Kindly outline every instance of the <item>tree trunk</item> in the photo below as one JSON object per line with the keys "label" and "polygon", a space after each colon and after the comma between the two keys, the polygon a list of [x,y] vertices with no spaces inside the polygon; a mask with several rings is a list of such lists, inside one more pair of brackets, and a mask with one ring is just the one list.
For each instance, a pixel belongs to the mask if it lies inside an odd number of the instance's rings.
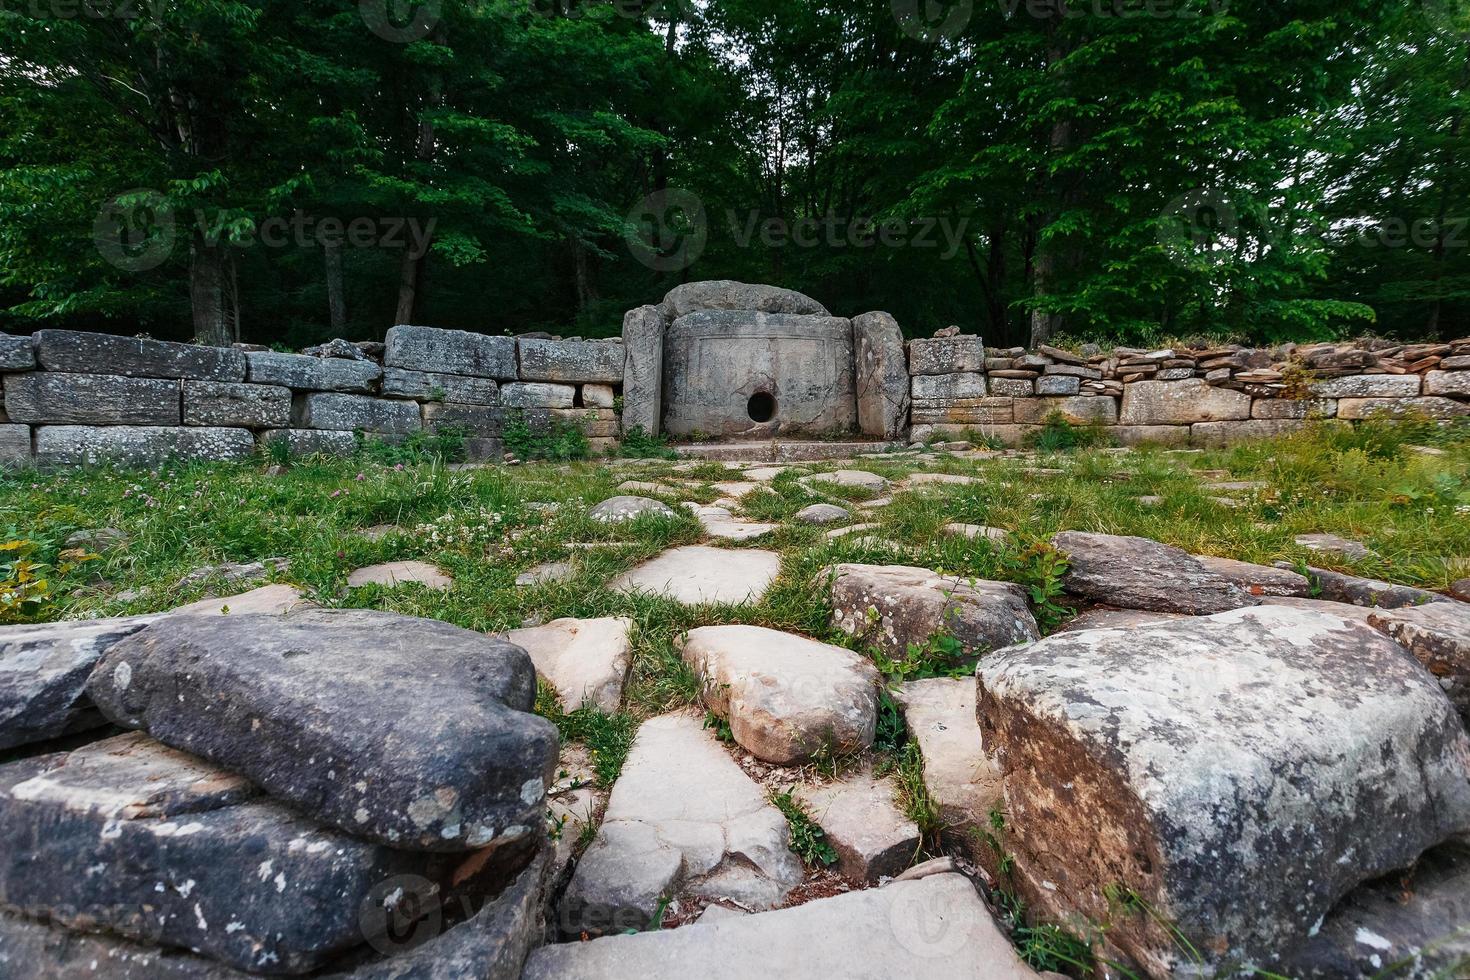
{"label": "tree trunk", "polygon": [[[1046,214],[1038,228],[1032,294],[1035,300],[1044,299],[1051,289],[1056,269],[1056,253],[1059,245],[1043,241],[1043,231],[1057,218],[1057,210],[1051,210]],[[1061,316],[1033,307],[1030,316],[1031,331],[1030,345],[1033,349],[1039,345],[1048,342],[1061,328]],[[1049,41],[1046,60],[1048,73],[1060,71],[1059,65],[1067,54],[1060,33],[1060,18],[1066,15],[1065,0],[1061,0],[1060,9],[1048,22]],[[1054,122],[1049,135],[1049,155],[1054,159],[1069,147],[1072,135],[1070,121],[1062,119]],[[1062,202],[1066,201],[1069,192],[1064,189],[1061,195]]]}
{"label": "tree trunk", "polygon": [[419,280],[423,258],[415,256],[411,250],[405,249],[401,260],[400,269],[398,297],[393,325],[408,324],[413,322]]}
{"label": "tree trunk", "polygon": [[578,238],[572,236],[568,240],[572,255],[577,309],[579,313],[585,312],[592,301],[598,297],[591,282],[587,249]]}
{"label": "tree trunk", "polygon": [[239,340],[239,321],[237,293],[232,258],[221,243],[207,241],[196,231],[190,250],[190,292],[195,342],[208,346],[227,347]]}
{"label": "tree trunk", "polygon": [[340,337],[344,335],[346,327],[346,316],[341,251],[341,244],[339,240],[329,238],[323,242],[325,273],[330,329],[334,337]]}

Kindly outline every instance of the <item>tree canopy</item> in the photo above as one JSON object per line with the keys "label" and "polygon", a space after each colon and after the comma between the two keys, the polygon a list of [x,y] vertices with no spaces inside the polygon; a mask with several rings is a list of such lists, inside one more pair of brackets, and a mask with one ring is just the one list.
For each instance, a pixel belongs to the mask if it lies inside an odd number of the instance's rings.
{"label": "tree canopy", "polygon": [[622,312],[692,278],[767,281],[811,293],[840,314],[887,309],[914,335],[955,323],[1001,347],[1062,338],[1138,343],[1196,336],[1307,340],[1365,332],[1420,339],[1470,334],[1470,180],[1463,176],[1470,90],[1470,17],[1460,0],[996,0],[889,0],[600,0],[360,0],[32,0],[0,8],[0,329],[23,332],[45,325],[298,347],[337,335],[367,340],[404,321],[493,332],[617,333]]}

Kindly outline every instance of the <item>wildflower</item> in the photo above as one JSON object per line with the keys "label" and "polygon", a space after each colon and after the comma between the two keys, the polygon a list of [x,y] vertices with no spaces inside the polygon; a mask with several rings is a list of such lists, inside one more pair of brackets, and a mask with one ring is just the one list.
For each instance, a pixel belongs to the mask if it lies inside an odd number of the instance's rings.
{"label": "wildflower", "polygon": [[355,481],[361,481],[365,480],[365,474],[361,472],[358,472],[355,477]]}

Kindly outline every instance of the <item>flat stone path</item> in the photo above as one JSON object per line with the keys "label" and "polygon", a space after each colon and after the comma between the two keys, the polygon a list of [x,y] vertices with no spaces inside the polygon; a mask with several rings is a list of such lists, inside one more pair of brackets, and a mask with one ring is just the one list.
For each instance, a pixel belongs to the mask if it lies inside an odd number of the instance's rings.
{"label": "flat stone path", "polygon": [[750,549],[725,549],[694,545],[670,549],[615,578],[611,584],[614,589],[624,591],[642,590],[669,597],[686,604],[759,602],[780,571],[780,556],[775,552]]}
{"label": "flat stone path", "polygon": [[409,583],[421,584],[428,588],[447,591],[453,584],[452,577],[437,567],[427,562],[410,560],[389,562],[358,569],[349,575],[347,582],[348,588],[355,588],[376,584],[390,588]]}

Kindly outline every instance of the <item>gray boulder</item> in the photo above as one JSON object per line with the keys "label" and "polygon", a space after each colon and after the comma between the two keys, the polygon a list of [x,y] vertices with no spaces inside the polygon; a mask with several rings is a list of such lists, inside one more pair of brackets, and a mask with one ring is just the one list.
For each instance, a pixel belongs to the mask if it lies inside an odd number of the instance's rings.
{"label": "gray boulder", "polygon": [[446,857],[415,854],[365,842],[321,826],[263,798],[245,779],[133,733],[94,743],[69,753],[43,756],[0,767],[0,904],[76,928],[110,930],[130,939],[196,950],[238,969],[272,973],[302,973],[376,935],[362,908],[409,899],[425,906],[456,863]]}
{"label": "gray boulder", "polygon": [[676,512],[662,502],[649,498],[630,495],[620,495],[603,500],[589,510],[588,515],[593,520],[604,523],[618,523],[635,519],[647,513],[662,518],[673,518],[677,516]]}
{"label": "gray boulder", "polygon": [[0,628],[0,750],[35,743],[107,724],[85,693],[86,680],[99,659],[111,645],[147,626],[154,617],[136,617],[16,626]]}
{"label": "gray boulder", "polygon": [[90,374],[53,374],[37,372],[6,379],[5,385],[5,412],[15,422],[38,424],[75,424],[178,425],[181,419],[179,381]]}
{"label": "gray boulder", "polygon": [[44,329],[34,334],[37,362],[46,371],[85,374],[89,373],[161,378],[219,381],[244,381],[246,374],[246,354],[234,349],[133,338],[105,334],[53,329]]}
{"label": "gray boulder", "polygon": [[877,646],[890,656],[902,656],[910,644],[923,644],[941,631],[956,638],[965,654],[973,657],[1005,646],[1037,640],[1041,634],[1027,603],[1024,591],[1016,584],[942,576],[931,570],[917,567],[840,564],[835,567],[831,586],[832,626]]}
{"label": "gray boulder", "polygon": [[384,396],[389,397],[480,405],[495,405],[499,402],[497,382],[490,379],[448,374],[406,370],[398,368],[388,368],[383,371],[381,391]]}
{"label": "gray boulder", "polygon": [[975,335],[957,335],[947,337],[921,338],[910,341],[908,346],[909,372],[913,375],[940,375],[981,372],[985,370],[986,357],[983,339]]}
{"label": "gray boulder", "polygon": [[[1325,914],[1356,884],[1412,863],[1427,848],[1470,830],[1470,739],[1435,680],[1391,641],[1365,626],[1321,613],[1283,606],[1263,606],[1157,624],[1069,633],[994,654],[980,662],[977,713],[986,746],[1002,772],[1007,820],[1003,842],[1019,892],[1044,918],[1111,922],[1107,939],[1155,977],[1188,970],[1211,976],[1226,965],[1269,968],[1305,941]],[[1203,958],[1192,965],[1180,936]]]}
{"label": "gray boulder", "polygon": [[277,385],[299,390],[330,391],[369,394],[383,372],[374,362],[333,358],[322,358],[299,354],[264,351],[247,353],[249,379],[252,383]]}
{"label": "gray boulder", "polygon": [[1255,604],[1256,600],[1222,574],[1210,571],[1195,558],[1181,550],[1147,538],[1069,531],[1053,535],[1052,544],[1067,556],[1070,567],[1062,581],[1066,591],[1101,604],[1125,608],[1196,615],[1213,613]]}
{"label": "gray boulder", "polygon": [[387,333],[384,366],[425,372],[466,375],[512,381],[517,377],[516,342],[514,338],[419,326],[399,325],[391,328]]}
{"label": "gray boulder", "polygon": [[87,934],[0,911],[0,976],[40,980],[247,980],[253,976],[183,950],[159,948],[110,936]]}
{"label": "gray boulder", "polygon": [[523,380],[571,383],[617,383],[622,381],[624,356],[622,342],[615,340],[597,340],[575,341],[523,337],[518,339],[519,375]]}
{"label": "gray boulder", "polygon": [[854,353],[858,427],[864,434],[890,440],[900,438],[908,426],[909,378],[905,364],[902,332],[894,318],[887,313],[873,312],[853,318]]}
{"label": "gray boulder", "polygon": [[793,515],[793,519],[801,523],[813,525],[824,525],[836,523],[848,520],[851,516],[850,511],[837,505],[822,503],[818,503],[807,506]]}
{"label": "gray boulder", "polygon": [[829,316],[829,311],[815,300],[803,294],[784,288],[725,280],[716,280],[681,284],[666,294],[659,310],[670,321],[691,313],[704,310],[752,311],[770,313]]}
{"label": "gray boulder", "polygon": [[109,719],[242,773],[273,795],[314,817],[358,836],[404,849],[457,851],[521,841],[538,827],[559,739],[552,724],[528,713],[535,696],[534,668],[524,649],[440,622],[357,610],[305,610],[289,616],[170,617],[111,647],[88,680],[88,694]]}

